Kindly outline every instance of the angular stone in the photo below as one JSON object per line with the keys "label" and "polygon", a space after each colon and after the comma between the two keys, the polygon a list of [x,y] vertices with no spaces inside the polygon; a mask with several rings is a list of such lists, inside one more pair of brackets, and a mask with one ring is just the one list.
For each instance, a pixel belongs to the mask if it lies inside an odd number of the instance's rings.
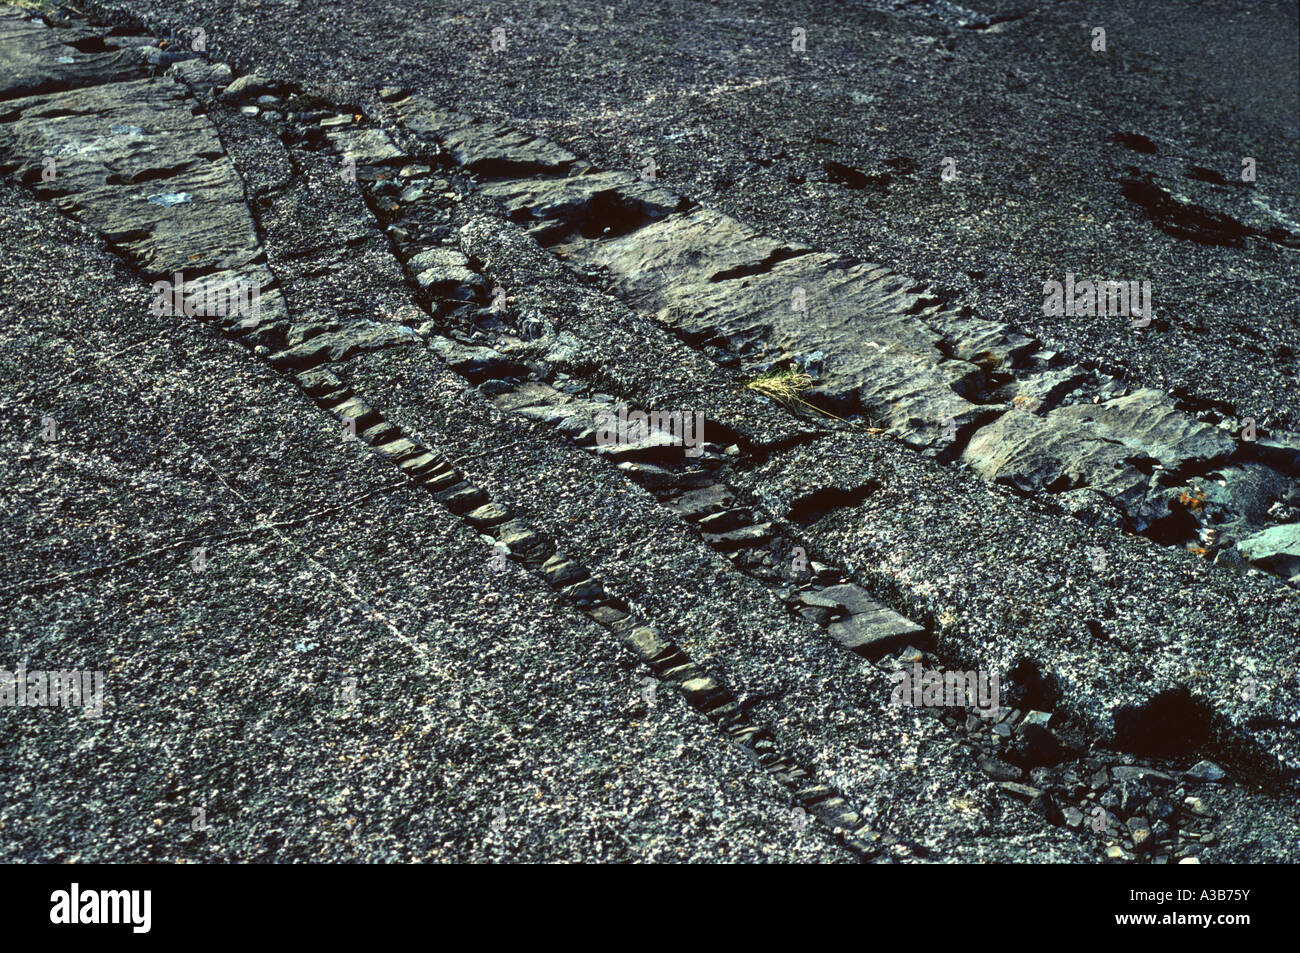
{"label": "angular stone", "polygon": [[701,489],[688,491],[668,501],[666,505],[685,519],[694,521],[727,508],[733,502],[734,497],[730,490],[722,485],[715,484]]}
{"label": "angular stone", "polygon": [[[827,631],[845,647],[857,652],[884,654],[891,649],[908,643],[913,637],[924,633],[924,628],[873,599],[867,591],[856,585],[847,583],[830,587],[799,597],[805,604],[842,606],[849,614],[848,618],[830,623]],[[816,603],[807,601],[809,594],[816,599]]]}
{"label": "angular stone", "polygon": [[749,509],[737,508],[714,513],[701,518],[698,523],[701,530],[708,533],[718,533],[727,532],[751,524],[754,516]]}
{"label": "angular stone", "polygon": [[1018,782],[1010,781],[998,782],[998,787],[1004,791],[1017,797],[1027,801],[1031,801],[1040,796],[1042,792],[1035,788]]}
{"label": "angular stone", "polygon": [[635,174],[619,171],[572,175],[564,178],[516,179],[487,184],[482,191],[500,202],[515,221],[534,221],[534,236],[547,242],[573,228],[583,227],[595,233],[602,232],[602,218],[626,230],[628,220],[642,223],[667,216],[684,204],[678,196],[666,190],[642,181]]}
{"label": "angular stone", "polygon": [[402,158],[403,154],[385,133],[379,129],[348,129],[332,129],[327,133],[327,137],[339,153],[355,160],[358,165],[378,165]]}
{"label": "angular stone", "polygon": [[1028,725],[1035,725],[1045,729],[1049,727],[1052,714],[1048,712],[1034,711],[1028,711],[1024,717],[1023,724]]}
{"label": "angular stone", "polygon": [[669,305],[672,296],[708,290],[713,277],[762,263],[778,253],[787,254],[795,249],[806,250],[806,246],[790,246],[764,237],[754,229],[711,209],[697,209],[691,212],[666,218],[626,235],[572,249],[570,255],[580,255],[583,263],[609,272],[616,279],[618,292],[643,309],[656,312]]}
{"label": "angular stone", "polygon": [[544,544],[544,538],[535,530],[520,520],[511,520],[500,525],[497,530],[497,537],[499,541],[509,547],[512,552],[524,552],[537,549]]}
{"label": "angular stone", "polygon": [[740,549],[753,548],[764,545],[772,539],[771,524],[764,523],[721,534],[704,534],[704,539],[706,543],[722,552],[732,552]]}
{"label": "angular stone", "polygon": [[720,695],[725,695],[725,691],[718,686],[710,677],[700,677],[685,681],[682,685],[683,692],[690,703],[698,707],[702,704],[715,699]]}
{"label": "angular stone", "polygon": [[978,763],[981,770],[995,781],[1017,781],[1022,775],[1021,770],[998,759],[985,756],[978,759]]}
{"label": "angular stone", "polygon": [[962,459],[985,480],[1007,483],[1025,492],[1039,492],[1047,489],[1060,490],[1089,486],[1109,498],[1136,508],[1145,497],[1149,479],[1125,461],[1132,455],[1113,441],[1104,439],[1083,423],[1051,414],[1043,417],[1012,409],[992,423],[976,431],[963,452]]}
{"label": "angular stone", "polygon": [[357,354],[393,347],[418,345],[422,342],[411,330],[403,325],[382,325],[368,323],[354,326],[335,332],[318,335],[295,347],[288,348],[270,356],[269,360],[278,367],[291,368],[309,368],[324,363],[340,362]]}
{"label": "angular stone", "polygon": [[642,462],[660,464],[680,462],[685,458],[685,449],[678,439],[661,431],[656,431],[641,439],[624,443],[599,444],[600,431],[597,430],[597,445],[594,451],[613,462]]}
{"label": "angular stone", "polygon": [[488,503],[465,514],[466,521],[476,528],[485,528],[497,525],[504,522],[510,518],[510,514],[504,507],[497,503]]}
{"label": "angular stone", "polygon": [[590,574],[586,568],[577,563],[556,554],[547,560],[542,566],[540,570],[548,582],[554,587],[561,588],[588,578]]}
{"label": "angular stone", "polygon": [[417,477],[426,471],[432,468],[439,462],[439,458],[432,453],[424,452],[408,458],[402,461],[399,466],[412,477]]}
{"label": "angular stone", "polygon": [[1237,448],[1237,441],[1217,428],[1200,422],[1175,409],[1167,396],[1153,389],[1141,389],[1130,395],[1096,404],[1078,404],[1055,411],[1052,415],[1061,419],[1091,423],[1103,437],[1117,441],[1134,451],[1155,459],[1170,469],[1229,455]]}
{"label": "angular stone", "polygon": [[1115,782],[1133,781],[1160,784],[1170,784],[1175,783],[1177,779],[1173,776],[1161,771],[1152,768],[1140,766],[1117,766],[1112,769],[1112,775]]}
{"label": "angular stone", "polygon": [[419,286],[434,295],[468,301],[486,296],[487,288],[485,279],[470,268],[467,257],[454,249],[442,247],[434,247],[421,252],[408,260],[407,267],[416,277],[416,281]]}
{"label": "angular stone", "polygon": [[1226,772],[1212,761],[1202,760],[1183,773],[1184,779],[1196,781],[1213,783],[1223,780],[1226,776]]}
{"label": "angular stone", "polygon": [[457,514],[463,514],[488,502],[487,494],[481,489],[467,482],[462,481],[444,490],[437,491],[435,495],[448,509]]}
{"label": "angular stone", "polygon": [[1287,578],[1292,578],[1300,575],[1300,524],[1286,524],[1272,527],[1246,537],[1237,543],[1236,549],[1248,561],[1262,568]]}
{"label": "angular stone", "polygon": [[526,376],[529,372],[527,366],[508,358],[491,348],[462,345],[445,338],[432,337],[429,342],[429,348],[439,355],[455,372],[473,383],[478,383],[484,380]]}
{"label": "angular stone", "polygon": [[1151,829],[1145,819],[1140,817],[1134,817],[1127,820],[1127,826],[1134,843],[1134,850],[1140,852],[1146,852],[1152,849],[1154,845]]}
{"label": "angular stone", "polygon": [[630,613],[611,605],[601,605],[585,610],[587,616],[597,623],[607,627],[614,626],[630,618]]}
{"label": "angular stone", "polygon": [[201,97],[210,97],[215,91],[224,87],[231,82],[232,70],[226,63],[215,63],[202,59],[190,59],[175,64],[167,69],[166,75],[174,78],[190,87],[195,94]]}
{"label": "angular stone", "polygon": [[236,104],[254,99],[273,92],[279,88],[279,83],[257,74],[251,73],[237,78],[227,85],[220,98],[227,103]]}
{"label": "angular stone", "polygon": [[427,489],[436,494],[452,487],[461,482],[462,476],[457,470],[450,469],[436,469],[430,473],[423,473],[418,477]]}
{"label": "angular stone", "polygon": [[403,461],[407,458],[418,455],[422,450],[420,446],[405,438],[398,439],[375,446],[375,450],[395,462]]}
{"label": "angular stone", "polygon": [[439,139],[457,163],[484,176],[519,177],[540,173],[562,175],[578,162],[574,155],[547,140],[525,134],[499,123],[475,120],[462,114],[443,109],[422,96],[412,96],[395,104],[404,124],[416,134]]}
{"label": "angular stone", "polygon": [[639,626],[626,635],[626,639],[643,661],[648,661],[661,655],[670,648],[670,644],[663,640],[657,631],[647,626]]}
{"label": "angular stone", "polygon": [[678,470],[671,470],[648,463],[632,461],[617,464],[618,468],[640,485],[652,491],[674,489],[699,488],[710,484],[711,478],[708,474],[700,471]]}
{"label": "angular stone", "polygon": [[1008,387],[1012,396],[1009,402],[1013,407],[1033,413],[1044,412],[1053,408],[1063,398],[1088,380],[1088,372],[1072,367],[1045,371],[1015,380]]}
{"label": "angular stone", "polygon": [[602,583],[595,579],[588,579],[578,583],[561,587],[562,591],[566,597],[572,600],[580,607],[597,604],[606,600],[607,596]]}
{"label": "angular stone", "polygon": [[331,413],[343,420],[354,422],[358,433],[370,427],[383,422],[383,418],[368,404],[359,398],[352,397],[331,408]]}

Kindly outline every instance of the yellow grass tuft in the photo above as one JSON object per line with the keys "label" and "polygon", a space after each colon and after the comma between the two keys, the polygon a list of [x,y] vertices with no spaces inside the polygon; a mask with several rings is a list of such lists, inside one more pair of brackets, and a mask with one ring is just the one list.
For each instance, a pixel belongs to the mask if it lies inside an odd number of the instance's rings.
{"label": "yellow grass tuft", "polygon": [[806,373],[790,369],[774,369],[746,383],[746,388],[787,405],[798,403],[819,413],[837,420],[843,419],[808,402],[799,396],[813,385],[814,379]]}

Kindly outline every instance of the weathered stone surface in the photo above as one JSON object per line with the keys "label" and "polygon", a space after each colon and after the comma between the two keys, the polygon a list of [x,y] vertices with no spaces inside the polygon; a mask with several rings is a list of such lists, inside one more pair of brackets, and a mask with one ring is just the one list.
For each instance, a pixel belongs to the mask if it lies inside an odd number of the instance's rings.
{"label": "weathered stone surface", "polygon": [[579,174],[562,178],[512,179],[487,183],[483,192],[499,201],[514,219],[537,224],[537,237],[546,242],[562,235],[570,228],[585,228],[597,234],[607,227],[625,227],[621,221],[614,225],[604,225],[605,220],[624,219],[635,225],[671,214],[683,204],[683,200],[667,190],[643,181],[632,173],[616,171]]}
{"label": "weathered stone surface", "polygon": [[88,53],[78,50],[74,43],[96,38],[95,34],[79,28],[52,29],[32,20],[27,12],[18,7],[6,6],[0,10],[0,100],[90,85],[108,80],[124,80],[146,76],[149,68],[139,56],[128,50],[110,50]]}
{"label": "weathered stone surface", "polygon": [[1248,561],[1277,574],[1290,578],[1300,575],[1300,524],[1287,524],[1272,527],[1249,536],[1237,543],[1237,549]]}
{"label": "weathered stone surface", "polygon": [[1027,659],[1053,679],[1060,693],[1055,712],[1068,711],[1105,737],[1147,737],[1177,723],[1198,731],[1193,715],[1166,709],[1171,688],[1186,690],[1195,703],[1223,718],[1233,733],[1267,749],[1266,760],[1291,766],[1300,762],[1293,731],[1261,728],[1264,719],[1287,719],[1289,694],[1263,691],[1250,700],[1221,686],[1238,686],[1251,670],[1262,685],[1287,681],[1298,614],[1293,595],[1275,579],[1243,577],[1142,538],[1088,526],[981,485],[977,476],[921,459],[901,472],[897,454],[884,444],[841,434],[776,455],[738,479],[738,488],[754,494],[770,519],[782,517],[814,487],[841,492],[870,480],[881,485],[862,504],[846,507],[804,529],[823,559],[838,560],[895,591],[935,622],[934,643],[952,646],[986,671],[1010,672]]}
{"label": "weathered stone surface", "polygon": [[260,96],[275,92],[280,86],[279,82],[256,73],[249,73],[239,77],[228,84],[219,97],[225,102],[235,104],[250,101]]}
{"label": "weathered stone surface", "polygon": [[684,460],[684,448],[678,439],[661,431],[656,431],[647,436],[624,443],[614,443],[606,445],[597,445],[594,452],[614,462],[637,461],[661,464]]}
{"label": "weathered stone surface", "polygon": [[[486,378],[527,375],[527,367],[490,348],[462,345],[445,338],[437,338],[429,341],[429,347],[443,359],[453,370],[476,383]],[[559,408],[548,408],[548,410],[559,410]]]}
{"label": "weathered stone surface", "polygon": [[564,174],[578,161],[573,154],[549,141],[522,133],[502,124],[481,121],[439,108],[420,97],[412,97],[396,104],[404,122],[414,130],[435,136],[442,141],[457,163],[487,176],[504,176],[536,173]]}
{"label": "weathered stone surface", "polygon": [[374,129],[335,129],[328,132],[327,136],[337,151],[343,155],[354,159],[358,164],[377,165],[395,160],[403,155],[382,130]]}
{"label": "weathered stone surface", "polygon": [[961,456],[977,474],[988,480],[1008,483],[1026,492],[1038,492],[1050,489],[1057,492],[1085,487],[1093,489],[1116,501],[1135,507],[1143,500],[1149,482],[1147,477],[1125,462],[1131,454],[1113,440],[1109,440],[1082,423],[1054,414],[1042,417],[1013,408],[974,434]]}
{"label": "weathered stone surface", "polygon": [[435,247],[413,256],[407,263],[407,267],[414,276],[420,287],[432,293],[465,300],[469,300],[486,294],[487,288],[484,279],[468,267],[468,260],[464,254],[452,248]]}
{"label": "weathered stone surface", "polygon": [[757,524],[728,532],[715,534],[704,533],[704,540],[711,546],[722,552],[730,552],[740,549],[761,546],[771,539],[771,528],[769,523]]}
{"label": "weathered stone surface", "polygon": [[1243,520],[1246,525],[1262,525],[1270,520],[1270,508],[1280,499],[1284,497],[1293,484],[1292,478],[1282,472],[1260,463],[1245,462],[1226,466],[1209,474],[1206,478],[1195,481],[1197,486],[1205,495],[1208,507],[1216,508],[1223,521]]}
{"label": "weathered stone surface", "polygon": [[211,97],[213,93],[230,83],[232,75],[231,69],[227,64],[211,62],[203,59],[186,59],[167,68],[166,75],[186,84],[199,97]]}
{"label": "weathered stone surface", "polygon": [[[1061,814],[1062,791],[1070,788],[1070,770],[1045,771],[1043,764],[1056,764],[1078,725],[1079,693],[1110,691],[1095,708],[1084,706],[1090,730],[1115,712],[1114,726],[1132,734],[1131,723],[1160,717],[1156,702],[1149,713],[1132,711],[1145,704],[1150,683],[1168,684],[1163,635],[1115,618],[1115,606],[1076,619],[1075,579],[1053,580],[1050,599],[1060,612],[1042,608],[1040,585],[1024,587],[1019,562],[1007,562],[999,545],[1015,546],[1028,534],[1014,532],[1026,514],[1049,509],[1017,501],[988,522],[1008,540],[989,538],[983,527],[966,520],[987,498],[1011,500],[976,483],[939,500],[913,481],[916,462],[893,444],[858,431],[840,434],[858,445],[830,441],[815,447],[807,430],[774,452],[780,460],[790,448],[813,452],[812,466],[795,476],[801,501],[830,509],[830,518],[747,526],[753,497],[785,517],[769,486],[750,479],[766,458],[742,437],[724,455],[709,449],[701,469],[688,473],[676,458],[650,464],[614,464],[519,417],[552,423],[562,433],[586,428],[582,417],[625,392],[619,370],[629,364],[590,324],[570,335],[555,359],[570,362],[577,378],[601,378],[590,392],[535,359],[547,345],[531,346],[510,335],[521,315],[442,306],[412,311],[412,295],[387,251],[387,237],[350,187],[339,187],[337,160],[345,145],[328,137],[341,131],[368,131],[366,119],[339,102],[302,117],[284,140],[293,154],[292,174],[272,191],[263,191],[257,175],[264,152],[247,127],[262,124],[238,111],[208,104],[224,116],[220,128],[249,183],[285,317],[236,335],[298,381],[313,399],[360,424],[361,441],[332,441],[342,452],[367,454],[366,442],[402,486],[424,495],[425,489],[480,531],[498,527],[524,565],[507,567],[511,573],[539,562],[556,549],[578,552],[599,572],[600,582],[586,574],[568,593],[586,618],[614,627],[617,634],[636,627],[643,616],[663,625],[682,648],[658,648],[672,656],[652,661],[651,670],[667,679],[684,681],[686,694],[730,737],[741,727],[759,761],[786,788],[810,792],[805,802],[827,827],[857,828],[867,816],[872,822],[855,835],[861,843],[880,840],[873,828],[882,820],[896,830],[884,843],[919,857],[1023,857],[1028,849],[1059,859],[1089,852],[1068,835],[1057,836],[1050,825],[1081,813]],[[696,316],[683,338],[708,343],[721,366],[745,370],[785,360],[826,373],[821,394],[853,402],[916,446],[935,447],[953,440],[952,424],[962,427],[961,441],[1001,412],[1004,404],[1039,400],[1049,405],[1024,409],[1042,415],[1077,382],[1076,402],[1098,396],[1098,418],[1072,422],[1087,436],[1130,450],[1110,429],[1139,431],[1135,439],[1166,447],[1170,459],[1207,452],[1209,440],[1153,404],[1155,421],[1128,417],[1111,403],[1123,389],[1095,374],[1076,381],[1042,374],[1056,356],[1037,352],[1035,341],[992,322],[938,306],[908,279],[815,252],[782,261],[782,253],[682,284],[681,306],[707,299],[726,324],[710,325],[713,315]],[[787,532],[820,534],[814,545],[831,566],[812,562],[819,583],[854,578],[888,591],[894,604],[918,605],[952,649],[955,633],[997,631],[997,639],[973,638],[961,649],[962,658],[991,658],[1002,670],[1046,665],[1045,686],[1062,692],[1054,729],[1062,745],[1045,728],[1046,714],[1009,711],[993,738],[976,715],[966,734],[954,736],[951,719],[876,705],[884,686],[876,670],[836,645],[835,638],[860,651],[881,644],[871,634],[903,625],[888,637],[918,637],[925,631],[882,608],[856,583],[798,596],[805,606],[828,611],[811,623],[804,612],[792,614],[790,584],[775,578]],[[460,243],[460,252],[469,250],[443,211],[488,205],[472,197],[474,175],[416,185],[402,197],[410,208],[389,201],[397,193],[383,181],[373,194],[381,198],[371,206],[385,222],[402,260],[425,242]],[[490,123],[443,129],[441,137],[479,178],[529,172],[555,177],[586,166],[549,161],[527,165],[541,147]],[[580,268],[583,242],[615,241],[654,219],[605,191],[576,204],[557,194],[552,232],[545,220],[524,220],[537,236],[566,239]],[[821,291],[844,279],[847,287],[833,290],[863,310],[836,327],[834,347],[808,351],[806,330],[779,314],[778,280],[795,275]],[[599,304],[598,282],[574,296],[558,293],[573,284],[512,281],[533,298],[521,326],[572,327],[570,316],[589,307],[606,308],[604,327],[647,327],[626,310]],[[1001,745],[1015,763],[1033,767],[1029,811],[1039,819],[989,798],[987,784],[955,739],[972,739],[986,755]],[[1108,654],[1147,661],[1146,671],[1119,667],[1127,695],[1073,664],[1073,632],[1051,627],[1059,616],[1083,624],[1084,640],[1112,641]],[[694,479],[739,481],[747,508],[729,508],[733,500],[696,500],[685,508],[706,534],[701,538],[642,487],[654,485],[663,496],[676,483]],[[348,564],[345,585],[354,586],[358,565],[385,582],[362,596],[364,611],[379,618],[372,604],[392,586],[420,586],[385,556],[401,533],[397,520],[371,542],[380,563],[369,571],[363,562]],[[1127,815],[1146,811],[1148,846],[1159,860],[1171,840],[1145,779],[1121,780],[1119,793],[1105,792]],[[819,475],[818,466],[846,448],[850,457],[865,444],[894,446],[871,479],[858,472],[845,490],[818,494],[835,483]],[[334,352],[333,343],[377,327],[415,343],[436,342],[432,353],[422,346]],[[1253,506],[1277,492],[1226,462],[1229,501],[1251,493],[1242,489],[1250,483]],[[883,541],[858,518],[865,509],[900,513],[901,537]],[[538,379],[519,403],[484,399],[511,392],[516,382],[498,361],[509,354],[528,354],[512,371]],[[655,351],[667,381],[663,392],[681,401],[676,388],[689,367],[678,350]],[[383,624],[396,635],[427,618],[422,605],[400,604]],[[278,345],[301,349],[298,358],[342,361],[327,372],[297,374]],[[464,267],[485,282],[495,281],[501,261],[472,251]],[[461,347],[443,333],[493,345],[484,349],[489,363],[457,362]],[[457,548],[456,566],[488,562],[474,547],[494,543],[489,535]],[[788,739],[758,738],[746,712],[756,712]],[[1260,659],[1230,635],[1228,652],[1253,672]],[[941,520],[966,548],[934,545],[933,522]],[[1179,486],[1157,486],[1153,479],[1144,508],[1166,503]],[[480,583],[469,599],[491,611],[498,594]],[[843,351],[857,342],[880,354],[867,362]],[[1034,553],[1056,553],[1056,539],[1031,537]],[[1195,496],[1196,514],[1234,505]],[[1226,703],[1232,731],[1242,738],[1242,711]],[[1051,758],[1023,743],[1040,736],[1051,740]],[[160,205],[177,208],[188,201],[184,193],[164,193]],[[1143,472],[1155,460],[1135,453],[1124,463]],[[1013,603],[1010,634],[993,607]],[[1072,524],[1053,524],[1077,545],[1082,531]],[[331,560],[338,548],[313,546],[312,559]],[[737,686],[736,704],[714,705],[726,700],[717,687]],[[584,363],[583,347],[599,349],[599,368]],[[716,388],[740,391],[742,399],[762,406],[731,379]],[[483,215],[486,228],[509,231],[495,214]],[[930,549],[912,547],[907,534],[926,536]],[[1134,594],[1127,581],[1120,602],[1121,615]],[[404,479],[401,471],[427,477],[423,487]],[[1216,680],[1222,680],[1222,659],[1210,659]],[[509,720],[526,737],[536,726]],[[931,654],[906,652],[907,660],[921,663]],[[257,264],[222,274],[256,274]],[[1186,626],[1202,626],[1204,619],[1192,612]],[[458,377],[434,354],[449,355]],[[361,179],[363,189],[376,181],[372,169]],[[595,396],[569,399],[562,388]],[[1248,740],[1269,744],[1265,729]],[[961,419],[943,403],[956,399]],[[338,435],[327,417],[321,432]],[[667,302],[681,290],[661,288]],[[1033,629],[1028,640],[1016,641],[1022,629]],[[402,322],[420,326],[418,339]],[[306,638],[294,650],[313,651]],[[542,299],[544,318],[531,309]],[[1063,675],[1051,664],[1064,658]]]}
{"label": "weathered stone surface", "polygon": [[[208,119],[187,109],[185,87],[169,80],[139,80],[20,99],[6,104],[9,121],[0,125],[0,144],[10,168],[43,195],[104,234],[129,253],[150,276],[170,276],[172,272],[238,269],[251,263],[260,253],[253,222],[244,203],[243,186]],[[45,156],[53,160],[54,176],[42,178]]]}
{"label": "weathered stone surface", "polygon": [[[597,241],[576,243],[564,248],[569,255],[587,265],[598,267],[610,273],[620,294],[640,309],[657,313],[676,298],[702,293],[709,284],[738,269],[759,266],[772,255],[808,250],[802,246],[793,246],[761,236],[756,230],[713,210],[699,209],[651,223],[628,235]],[[789,305],[789,293],[784,300]]]}
{"label": "weathered stone surface", "polygon": [[[707,209],[631,214],[631,203],[599,205],[583,182],[607,181],[608,173],[594,172],[559,180],[537,177],[490,183],[487,190],[543,242],[564,237],[556,251],[565,261],[606,274],[614,291],[636,309],[648,312],[692,341],[733,354],[747,369],[764,370],[782,362],[812,367],[816,378],[809,393],[855,413],[914,447],[942,452],[955,443],[974,471],[1029,493],[1074,494],[1064,507],[1094,522],[1116,520],[1116,514],[1093,504],[1104,499],[1117,508],[1121,523],[1142,532],[1168,517],[1208,522],[1267,521],[1269,505],[1281,491],[1279,474],[1242,481],[1243,468],[1229,467],[1215,510],[1203,505],[1211,496],[1179,484],[1175,471],[1235,457],[1240,445],[1218,426],[1195,420],[1154,388],[1126,394],[1119,383],[1061,363],[1055,352],[1041,350],[1033,338],[999,323],[943,306],[913,281],[886,268],[773,240],[732,218]],[[1160,530],[1172,536],[1189,534],[1184,521]],[[431,126],[446,126],[454,121],[444,116]],[[1176,475],[1154,477],[1155,467]]]}
{"label": "weathered stone surface", "polygon": [[673,499],[669,504],[670,508],[676,511],[684,518],[690,520],[698,520],[712,513],[720,512],[732,503],[733,496],[730,490],[717,484],[704,488],[685,492]]}
{"label": "weathered stone surface", "polygon": [[1104,438],[1118,442],[1135,452],[1153,458],[1166,467],[1175,468],[1228,455],[1236,449],[1238,442],[1217,428],[1197,422],[1171,407],[1166,396],[1152,389],[1142,389],[1130,395],[1098,404],[1081,404],[1063,408],[1051,414],[1053,418],[1091,423]]}
{"label": "weathered stone surface", "polygon": [[833,637],[848,649],[866,653],[879,653],[907,644],[924,632],[923,628],[894,611],[882,606],[873,611],[855,614],[846,620],[829,623],[828,630]]}
{"label": "weathered stone surface", "polygon": [[419,346],[421,342],[411,329],[401,325],[370,324],[353,326],[343,330],[316,335],[302,343],[271,355],[270,359],[278,365],[287,368],[308,368],[324,362],[338,362],[359,353],[399,346]]}

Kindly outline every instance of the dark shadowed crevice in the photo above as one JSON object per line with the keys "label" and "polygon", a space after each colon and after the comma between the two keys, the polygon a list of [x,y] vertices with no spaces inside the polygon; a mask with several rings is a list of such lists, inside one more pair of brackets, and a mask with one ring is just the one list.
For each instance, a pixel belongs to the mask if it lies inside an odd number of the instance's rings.
{"label": "dark shadowed crevice", "polygon": [[809,253],[811,249],[778,248],[759,262],[740,266],[715,273],[708,280],[713,283],[769,273],[776,264],[796,258]]}
{"label": "dark shadowed crevice", "polygon": [[1116,746],[1124,750],[1147,756],[1168,757],[1193,755],[1200,751],[1211,738],[1211,711],[1205,703],[1193,698],[1187,689],[1181,687],[1161,693],[1142,705],[1123,707],[1114,713]]}
{"label": "dark shadowed crevice", "polygon": [[1018,708],[1043,711],[1053,711],[1061,698],[1061,690],[1056,678],[1043,672],[1038,663],[1031,659],[1022,659],[1007,674],[1008,685],[1005,692],[1008,702]]}
{"label": "dark shadowed crevice", "polygon": [[1147,136],[1137,133],[1127,133],[1119,132],[1112,136],[1112,140],[1130,149],[1140,153],[1153,155],[1157,153],[1157,148],[1154,142]]}
{"label": "dark shadowed crevice", "polygon": [[1248,237],[1265,237],[1255,230],[1228,216],[1212,212],[1193,204],[1180,201],[1148,179],[1121,179],[1121,192],[1125,198],[1142,208],[1153,222],[1163,231],[1172,236],[1193,241],[1203,245],[1241,248]]}
{"label": "dark shadowed crevice", "polygon": [[879,488],[879,484],[871,481],[851,490],[845,490],[837,488],[825,488],[800,498],[793,503],[788,514],[788,519],[795,524],[806,527],[818,521],[837,509],[857,507]]}

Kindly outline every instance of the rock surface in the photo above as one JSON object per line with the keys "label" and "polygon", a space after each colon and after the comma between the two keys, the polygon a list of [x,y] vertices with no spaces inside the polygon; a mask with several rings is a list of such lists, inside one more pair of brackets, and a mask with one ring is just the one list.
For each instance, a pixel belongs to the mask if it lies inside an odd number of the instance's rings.
{"label": "rock surface", "polygon": [[[1162,378],[1139,344],[1062,347],[1042,325],[932,288],[934,257],[903,265],[896,225],[928,200],[883,214],[882,248],[868,249],[858,225],[795,224],[779,206],[753,216],[762,183],[728,200],[696,163],[734,157],[735,142],[677,156],[671,187],[647,152],[543,128],[536,115],[505,119],[486,87],[449,98],[436,78],[408,93],[333,77],[344,38],[309,62],[275,30],[231,39],[264,68],[240,77],[218,61],[85,22],[50,26],[14,9],[0,17],[0,214],[10,229],[0,362],[9,525],[3,559],[15,666],[104,671],[109,687],[104,717],[58,709],[19,709],[0,751],[16,782],[0,800],[0,853],[10,860],[591,860],[1187,862],[1295,860],[1294,649],[1297,502],[1294,407],[1250,412],[1241,377],[1227,374],[1228,401]],[[1170,238],[1242,250],[1266,290],[1293,235],[1284,213],[1170,186],[1165,138],[1125,134],[1131,161],[1118,198]],[[841,157],[821,159],[830,195],[888,196],[918,172],[906,155],[861,170]],[[904,14],[872,4],[865,20],[903,31],[988,29],[925,3]],[[255,286],[258,310],[230,312],[218,291]],[[179,309],[158,309],[157,283],[185,275]],[[177,13],[127,1],[159,35]],[[844,91],[801,72],[797,82],[827,99]],[[999,42],[1054,12],[970,40]],[[609,419],[646,421],[609,444]],[[794,167],[757,143],[762,169]],[[473,57],[446,77],[460,84],[480,66]],[[363,24],[374,12],[362,3],[338,15]],[[726,128],[732,106],[699,103]],[[650,98],[626,135],[639,142]],[[989,246],[976,232],[957,257]]]}

